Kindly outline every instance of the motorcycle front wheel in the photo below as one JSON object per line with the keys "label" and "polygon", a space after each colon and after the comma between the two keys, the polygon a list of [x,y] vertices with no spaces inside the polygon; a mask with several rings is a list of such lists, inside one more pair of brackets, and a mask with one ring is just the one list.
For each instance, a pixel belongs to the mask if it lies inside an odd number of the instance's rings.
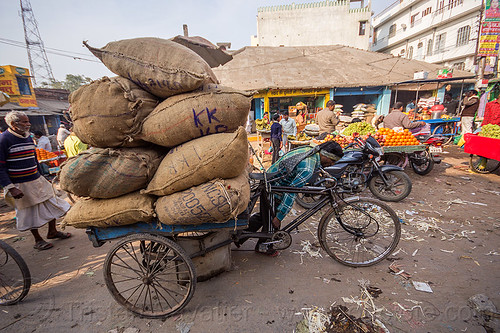
{"label": "motorcycle front wheel", "polygon": [[309,209],[313,207],[322,197],[323,196],[318,195],[314,195],[301,193],[298,193],[296,196],[295,202],[300,206],[304,208]]}
{"label": "motorcycle front wheel", "polygon": [[412,188],[412,183],[410,179],[406,173],[402,171],[393,170],[395,171],[388,171],[383,173],[386,179],[387,185],[382,178],[383,177],[379,174],[374,175],[370,180],[368,185],[370,190],[374,196],[381,200],[386,201],[395,202],[400,201],[407,197],[410,193]]}
{"label": "motorcycle front wheel", "polygon": [[427,174],[433,169],[434,163],[432,156],[428,150],[424,150],[426,151],[419,152],[415,152],[410,158],[410,164],[415,173],[419,174],[420,175],[425,175]]}

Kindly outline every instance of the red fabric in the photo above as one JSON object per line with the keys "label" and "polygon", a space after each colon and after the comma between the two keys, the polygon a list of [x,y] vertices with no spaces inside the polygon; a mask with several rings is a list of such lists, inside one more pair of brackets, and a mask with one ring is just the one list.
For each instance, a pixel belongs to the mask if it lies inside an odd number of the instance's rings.
{"label": "red fabric", "polygon": [[464,150],[465,153],[478,155],[483,157],[500,161],[500,139],[486,137],[482,137],[471,133],[467,133],[464,137],[465,141]]}
{"label": "red fabric", "polygon": [[500,104],[497,99],[487,103],[486,106],[484,115],[484,119],[482,123],[482,127],[483,126],[487,124],[493,124],[500,125]]}

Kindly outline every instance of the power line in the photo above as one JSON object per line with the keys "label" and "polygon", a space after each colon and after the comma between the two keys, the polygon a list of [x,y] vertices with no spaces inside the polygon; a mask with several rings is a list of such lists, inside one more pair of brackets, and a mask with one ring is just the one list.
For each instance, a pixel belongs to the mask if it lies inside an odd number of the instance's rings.
{"label": "power line", "polygon": [[[76,54],[84,54],[75,52],[61,50],[50,48],[45,48],[47,53],[61,56],[66,57],[72,58],[76,60],[80,60],[92,62],[100,63],[100,61],[92,59],[75,56],[71,55],[71,53]],[[0,38],[0,43],[26,49],[28,48],[24,43],[6,39],[2,38]],[[59,52],[51,51],[52,50],[56,50],[61,52]],[[68,54],[63,54],[66,53]]]}
{"label": "power line", "polygon": [[[89,54],[87,53],[82,53],[71,51],[63,50],[54,48],[46,47],[44,48],[46,49],[63,52],[66,53],[75,54],[85,56],[89,56]],[[9,39],[4,38],[0,38],[0,41],[4,41],[13,43],[21,45],[25,45],[25,43],[20,41],[17,41]]]}

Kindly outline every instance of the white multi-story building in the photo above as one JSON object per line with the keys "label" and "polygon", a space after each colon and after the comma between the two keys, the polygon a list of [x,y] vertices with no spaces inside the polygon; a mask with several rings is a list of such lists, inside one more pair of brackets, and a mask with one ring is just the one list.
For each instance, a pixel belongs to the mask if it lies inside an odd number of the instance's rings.
{"label": "white multi-story building", "polygon": [[251,46],[270,46],[274,47],[285,46],[307,46],[330,45],[336,44],[354,47],[365,50],[369,49],[370,20],[371,16],[370,0],[367,0],[367,6],[364,0],[345,0],[333,1],[328,0],[318,2],[264,7],[258,8],[257,23],[257,35],[251,38]]}
{"label": "white multi-story building", "polygon": [[420,60],[441,65],[447,68],[455,68],[474,72],[474,63],[481,18],[482,0],[398,0],[372,19],[373,35],[371,50],[411,59]]}

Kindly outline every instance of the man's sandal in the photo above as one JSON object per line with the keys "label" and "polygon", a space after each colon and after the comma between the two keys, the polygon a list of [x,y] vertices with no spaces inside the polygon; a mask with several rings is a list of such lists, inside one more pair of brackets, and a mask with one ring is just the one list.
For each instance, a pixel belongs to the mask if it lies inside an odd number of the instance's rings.
{"label": "man's sandal", "polygon": [[36,249],[40,251],[47,250],[53,247],[53,244],[47,242],[43,240],[38,242],[34,245],[34,249]]}
{"label": "man's sandal", "polygon": [[71,237],[71,233],[65,233],[58,231],[55,236],[47,236],[47,239],[66,239]]}

